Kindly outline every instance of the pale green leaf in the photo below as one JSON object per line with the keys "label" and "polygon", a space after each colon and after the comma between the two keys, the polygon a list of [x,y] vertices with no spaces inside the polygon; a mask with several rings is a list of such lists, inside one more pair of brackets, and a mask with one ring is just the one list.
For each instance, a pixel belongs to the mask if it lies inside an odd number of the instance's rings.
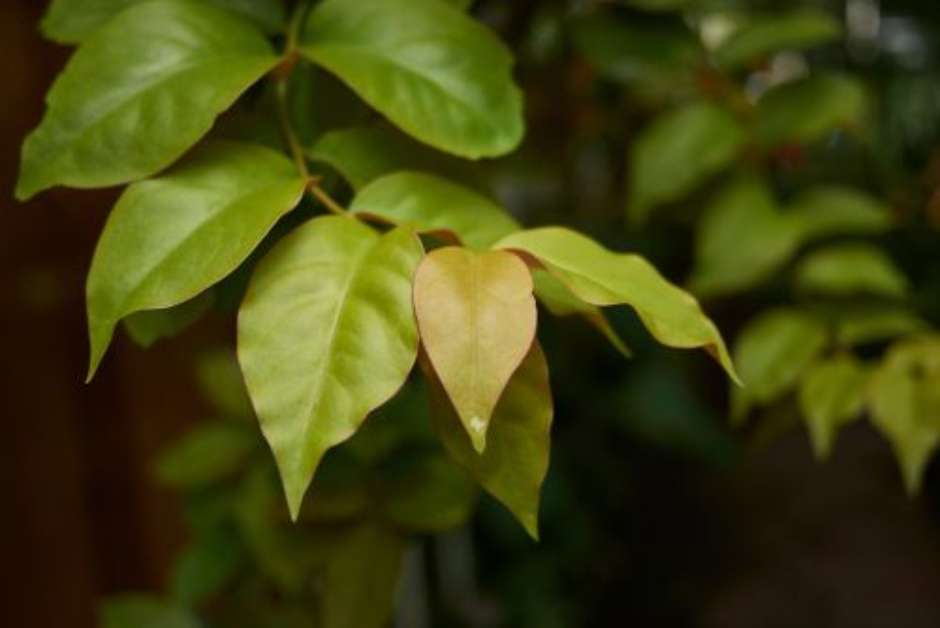
{"label": "pale green leaf", "polygon": [[352,437],[368,413],[389,399],[404,383],[417,355],[418,338],[411,298],[411,282],[423,252],[419,239],[409,229],[396,229],[382,236],[350,217],[332,216],[314,219],[287,236],[262,260],[255,272],[239,313],[238,351],[247,386],[264,433],[277,460],[291,512],[295,517],[321,457],[328,449]]}
{"label": "pale green leaf", "polygon": [[798,225],[801,242],[838,235],[866,235],[883,233],[891,228],[893,221],[889,208],[884,203],[857,189],[838,185],[825,185],[810,188],[798,195],[791,203],[789,209]]}
{"label": "pale green leaf", "polygon": [[811,440],[816,457],[820,459],[828,459],[835,437],[842,426],[858,418],[863,407],[864,403],[869,373],[863,365],[850,355],[841,355],[818,362],[809,367],[801,377],[799,391],[799,403],[808,427]]}
{"label": "pale green leaf", "polygon": [[22,201],[51,186],[62,185],[84,188],[116,185],[149,176],[173,163],[209,130],[218,114],[227,109],[238,96],[278,62],[268,40],[246,20],[214,7],[180,0],[156,0],[126,9],[100,29],[76,52],[47,95],[47,111],[39,127],[28,136],[23,146],[21,171],[15,195]]}
{"label": "pale green leaf", "polygon": [[743,421],[751,404],[765,405],[774,402],[794,387],[800,376],[825,347],[828,339],[824,325],[811,316],[797,310],[785,309],[776,309],[764,313],[747,325],[735,343],[734,358],[744,386],[733,391],[733,421],[737,423]]}
{"label": "pale green leaf", "polygon": [[481,455],[474,449],[446,393],[431,369],[424,363],[429,382],[429,390],[434,428],[450,455],[470,472],[483,487],[510,510],[533,538],[538,539],[538,516],[541,487],[548,469],[550,450],[550,431],[553,414],[553,407],[547,362],[539,345],[536,341],[510,380],[495,410],[489,432],[487,450]]}
{"label": "pale green leaf", "polygon": [[532,273],[535,288],[534,289],[537,298],[551,314],[561,317],[573,315],[579,315],[599,331],[618,352],[625,357],[631,357],[631,352],[622,339],[613,328],[602,311],[596,306],[585,302],[577,297],[560,281],[545,270],[534,269]]}
{"label": "pale green leaf", "polygon": [[230,477],[242,469],[247,458],[257,450],[260,443],[259,437],[255,430],[250,429],[247,424],[229,421],[217,421],[195,427],[178,442],[160,455],[156,465],[156,476],[162,485],[174,488],[187,489],[203,487]]}
{"label": "pale green leaf", "polygon": [[[126,8],[139,4],[146,0],[53,0],[40,25],[44,35],[48,38],[61,43],[73,44],[82,42],[102,26]],[[281,0],[190,0],[197,3],[209,4],[238,13],[251,19],[268,33],[275,33],[283,27],[285,19],[285,11]]]}
{"label": "pale green leaf", "polygon": [[864,87],[857,79],[835,75],[818,75],[781,85],[768,91],[759,101],[756,109],[755,132],[758,140],[765,146],[774,146],[788,142],[809,143],[838,128],[856,128],[862,125],[869,110],[869,99]]}
{"label": "pale green leaf", "polygon": [[663,114],[646,128],[635,141],[631,150],[629,180],[630,187],[628,212],[631,220],[637,223],[644,222],[654,206],[679,200],[732,163],[745,142],[745,133],[732,114],[719,106],[709,103],[696,103]]}
{"label": "pale green leaf", "polygon": [[706,210],[697,233],[696,261],[689,288],[701,296],[711,296],[747,289],[771,277],[788,261],[798,248],[800,234],[795,219],[779,211],[771,192],[761,180],[753,177],[745,177],[734,181],[722,190]]}
{"label": "pale green leaf", "polygon": [[115,325],[124,317],[138,311],[170,307],[188,301],[226,276],[242,263],[279,218],[299,203],[305,184],[290,161],[278,153],[262,147],[225,142],[205,145],[163,176],[131,185],[119,199],[107,222],[96,249],[87,284],[88,314],[91,349],[89,378],[93,375],[110,341]]}
{"label": "pale green leaf", "polygon": [[486,445],[486,435],[493,411],[508,381],[528,352],[535,337],[537,314],[531,275],[525,263],[517,256],[505,251],[476,252],[462,247],[443,247],[428,254],[420,265],[414,279],[414,305],[422,344],[437,375],[452,401],[477,451],[482,452]]}
{"label": "pale green leaf", "polygon": [[107,599],[101,607],[101,628],[201,628],[202,624],[196,617],[186,610],[164,601],[154,596],[141,594],[125,594]]}
{"label": "pale green leaf", "polygon": [[123,322],[128,335],[141,347],[148,348],[161,339],[174,337],[201,318],[212,306],[214,298],[211,292],[204,292],[192,299],[174,307],[162,309],[141,311],[130,315]]}
{"label": "pale green leaf", "polygon": [[870,294],[898,298],[903,297],[908,293],[909,284],[906,278],[887,255],[878,248],[870,245],[860,244],[835,245],[815,252],[802,260],[796,271],[795,280],[797,287],[808,292],[837,296],[847,296],[859,294]]}
{"label": "pale green leaf", "polygon": [[301,50],[309,58],[337,75],[373,107],[415,138],[442,150],[470,158],[498,156],[513,150],[521,140],[524,128],[521,93],[511,79],[512,55],[493,33],[460,11],[438,0],[326,0],[314,8],[302,34]]}
{"label": "pale green leaf", "polygon": [[940,443],[940,406],[935,394],[940,385],[940,341],[936,337],[913,340],[894,346],[875,374],[869,400],[872,421],[891,443],[899,462],[907,491],[913,495],[920,491],[923,474],[930,459]]}
{"label": "pale green leaf", "polygon": [[518,230],[520,226],[505,210],[483,195],[435,176],[417,172],[400,172],[383,177],[369,184],[356,195],[349,208],[351,212],[377,218],[395,225],[408,226],[419,232],[442,235],[472,248],[487,248],[502,237]]}
{"label": "pale green leaf", "polygon": [[545,227],[512,234],[497,243],[496,247],[520,251],[535,258],[581,300],[597,306],[628,305],[632,307],[655,338],[665,345],[680,348],[704,348],[719,361],[732,378],[737,378],[724,342],[716,326],[704,313],[695,298],[663,278],[650,263],[638,255],[614,253],[579,233],[561,227]]}
{"label": "pale green leaf", "polygon": [[393,613],[406,540],[393,531],[371,524],[366,524],[344,535],[337,543],[337,547],[327,565],[322,582],[322,620],[316,625],[322,628],[382,628],[387,626]]}
{"label": "pale green leaf", "polygon": [[724,69],[731,70],[742,67],[778,51],[808,49],[835,40],[841,35],[842,30],[840,22],[827,13],[814,9],[806,8],[782,14],[770,14],[754,18],[742,26],[720,45],[714,53],[715,62]]}

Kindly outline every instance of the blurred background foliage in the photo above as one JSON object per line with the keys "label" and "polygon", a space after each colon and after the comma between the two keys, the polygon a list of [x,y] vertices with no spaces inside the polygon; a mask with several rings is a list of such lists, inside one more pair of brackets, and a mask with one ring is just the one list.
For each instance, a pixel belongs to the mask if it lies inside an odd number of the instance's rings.
{"label": "blurred background foliage", "polygon": [[[438,171],[493,195],[526,225],[565,224],[582,230],[614,249],[638,251],[698,296],[732,344],[745,388],[732,388],[707,358],[657,347],[629,311],[615,311],[611,323],[633,354],[628,362],[580,319],[544,319],[541,333],[551,367],[556,406],[551,469],[544,489],[540,544],[533,544],[502,507],[477,489],[435,444],[420,382],[409,383],[392,404],[370,417],[361,433],[326,457],[297,526],[289,524],[272,461],[245,397],[226,330],[253,262],[205,295],[172,310],[134,315],[125,328],[140,346],[175,347],[175,369],[193,377],[209,412],[146,462],[149,478],[178,497],[186,540],[155,591],[114,583],[99,615],[104,628],[381,627],[391,612],[396,626],[561,628],[642,623],[655,626],[936,626],[940,620],[940,548],[937,471],[929,464],[940,440],[940,341],[933,335],[940,312],[940,4],[918,0],[747,1],[722,0],[525,1],[478,0],[469,9],[506,39],[518,56],[517,76],[526,91],[528,131],[524,146],[507,158],[477,164],[441,156],[389,128],[332,78],[307,66],[295,72],[291,91],[295,117],[312,161],[340,199],[380,174],[406,168]],[[217,124],[214,134],[280,143],[271,93],[263,86]]]}

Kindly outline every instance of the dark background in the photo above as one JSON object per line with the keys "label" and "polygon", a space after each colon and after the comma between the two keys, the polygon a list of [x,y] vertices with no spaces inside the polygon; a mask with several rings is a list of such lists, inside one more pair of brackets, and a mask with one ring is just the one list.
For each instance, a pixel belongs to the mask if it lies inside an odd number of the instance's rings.
{"label": "dark background", "polygon": [[[846,430],[828,464],[814,463],[805,433],[792,429],[761,447],[721,453],[719,463],[682,455],[604,425],[617,423],[617,409],[598,397],[580,395],[580,381],[610,369],[627,369],[585,333],[562,327],[547,330],[549,349],[591,345],[584,355],[604,355],[601,366],[572,363],[554,370],[559,420],[555,431],[556,453],[547,491],[545,537],[541,547],[494,534],[505,515],[487,506],[477,527],[480,588],[524,606],[526,594],[561,605],[576,597],[588,610],[588,625],[746,627],[761,626],[932,627],[940,625],[940,533],[936,504],[930,493],[936,468],[928,474],[927,496],[906,499],[889,446],[862,423]],[[145,353],[119,336],[93,385],[82,384],[87,357],[82,286],[93,247],[115,193],[53,190],[24,205],[11,200],[22,137],[40,121],[44,93],[69,52],[41,40],[35,27],[44,4],[33,0],[6,0],[0,4],[0,40],[4,87],[0,168],[0,344],[5,352],[0,367],[0,476],[2,480],[0,626],[93,627],[97,599],[119,591],[161,588],[173,554],[185,537],[174,496],[157,490],[149,479],[153,453],[206,412],[189,375],[188,362],[192,349],[232,338],[234,319],[213,316],[176,341],[161,343]],[[556,571],[546,590],[534,592],[524,569]],[[630,379],[654,404],[670,402],[649,392],[657,379]],[[718,373],[699,386],[723,386]],[[505,577],[511,564],[522,584]],[[718,438],[718,449],[735,447]],[[584,423],[599,425],[593,435]]]}

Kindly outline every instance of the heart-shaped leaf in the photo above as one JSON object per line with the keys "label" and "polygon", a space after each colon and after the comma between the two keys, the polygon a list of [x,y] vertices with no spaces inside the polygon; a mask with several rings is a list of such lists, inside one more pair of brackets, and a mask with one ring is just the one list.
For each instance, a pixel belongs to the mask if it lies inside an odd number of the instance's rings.
{"label": "heart-shaped leaf", "polygon": [[251,253],[280,217],[297,205],[306,184],[287,157],[264,147],[220,141],[200,148],[163,176],[131,185],[118,200],[100,238],[88,277],[87,294],[91,355],[89,377],[94,373],[110,341],[115,325],[124,317],[137,311],[165,308],[186,302],[229,274]]}
{"label": "heart-shaped leaf", "polygon": [[238,316],[238,353],[247,386],[264,433],[276,457],[292,515],[296,517],[318,463],[328,449],[350,438],[371,411],[389,399],[404,384],[417,356],[418,338],[411,297],[412,278],[424,251],[415,233],[401,227],[381,236],[368,227],[344,215],[316,218],[287,235],[261,262],[255,272]]}
{"label": "heart-shaped leaf", "polygon": [[530,272],[522,260],[507,251],[476,252],[460,247],[445,247],[431,252],[421,263],[415,276],[414,289],[415,312],[422,341],[430,362],[451,399],[477,451],[482,452],[486,444],[486,435],[493,411],[509,379],[528,352],[535,336],[537,315]]}
{"label": "heart-shaped leaf", "polygon": [[228,108],[240,94],[278,62],[269,42],[251,23],[231,13],[205,4],[181,0],[159,0],[136,5],[122,12],[95,33],[76,52],[47,95],[47,111],[39,127],[28,136],[23,147],[21,172],[15,195],[22,201],[55,184],[84,188],[110,186],[146,177],[170,165],[209,130],[216,116]]}
{"label": "heart-shaped leaf", "polygon": [[489,30],[460,11],[439,0],[325,0],[312,11],[302,35],[301,50],[308,58],[337,75],[367,102],[412,136],[439,149],[470,158],[502,155],[515,148],[523,134],[522,104],[521,93],[511,78],[512,54]]}

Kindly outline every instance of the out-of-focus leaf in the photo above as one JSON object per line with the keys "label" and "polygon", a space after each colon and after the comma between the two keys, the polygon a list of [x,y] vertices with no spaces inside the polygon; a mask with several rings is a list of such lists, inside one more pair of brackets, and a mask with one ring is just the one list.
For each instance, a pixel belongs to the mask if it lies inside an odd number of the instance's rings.
{"label": "out-of-focus leaf", "polygon": [[820,459],[828,458],[834,441],[839,430],[844,425],[858,418],[864,404],[869,373],[861,363],[850,355],[841,355],[818,362],[809,367],[800,379],[799,400],[804,419],[808,427],[811,440],[816,457]]}
{"label": "out-of-focus leaf", "polygon": [[547,227],[514,233],[497,243],[495,247],[519,251],[533,257],[580,299],[596,306],[628,305],[634,309],[652,335],[661,343],[675,348],[703,348],[716,358],[734,380],[737,376],[720,333],[711,320],[707,317],[694,297],[663,278],[649,262],[637,255],[615,253],[579,233],[561,227]]}
{"label": "out-of-focus leaf", "polygon": [[194,298],[237,268],[256,247],[280,217],[297,205],[306,183],[286,157],[268,148],[232,142],[215,142],[204,146],[162,176],[130,185],[122,195],[110,215],[98,243],[87,281],[88,326],[91,343],[89,378],[93,375],[109,344],[116,324],[124,317],[138,311],[170,307]]}
{"label": "out-of-focus leaf", "polygon": [[221,592],[235,578],[246,562],[247,556],[241,540],[236,531],[229,527],[218,527],[202,534],[186,549],[174,565],[170,581],[170,589],[175,600],[187,607],[197,606],[209,598]]}
{"label": "out-of-focus leaf", "polygon": [[781,85],[770,90],[759,101],[756,109],[755,132],[758,141],[766,146],[774,146],[790,142],[811,143],[836,128],[859,128],[869,112],[869,100],[864,86],[857,79],[835,75],[817,75]]}
{"label": "out-of-focus leaf", "polygon": [[629,349],[598,306],[587,303],[578,298],[561,282],[545,270],[533,269],[532,273],[535,294],[537,298],[551,314],[561,317],[573,315],[579,315],[599,331],[618,352],[625,357],[630,357],[631,353]]}
{"label": "out-of-focus leaf", "polygon": [[740,68],[778,51],[790,49],[808,49],[835,40],[840,36],[842,31],[841,24],[834,17],[820,10],[807,8],[795,10],[787,14],[775,14],[756,17],[742,26],[722,43],[714,52],[714,60],[722,69],[731,70]]}
{"label": "out-of-focus leaf", "polygon": [[832,318],[837,342],[844,346],[853,346],[882,341],[923,331],[929,328],[928,324],[914,314],[897,306],[877,305],[840,308]]}
{"label": "out-of-focus leaf", "polygon": [[394,610],[395,597],[405,543],[404,539],[393,531],[376,525],[366,524],[343,536],[327,565],[322,584],[322,623],[317,624],[323,628],[382,628],[387,625]]}
{"label": "out-of-focus leaf", "polygon": [[835,185],[825,185],[807,189],[795,198],[790,205],[789,209],[798,225],[801,241],[805,242],[813,239],[839,235],[865,235],[883,233],[891,228],[893,221],[889,208],[883,203],[858,189]]}
{"label": "out-of-focus leaf", "polygon": [[234,351],[225,349],[205,352],[198,357],[196,368],[196,379],[202,393],[215,407],[224,418],[253,418],[254,414],[247,393],[242,375]]}
{"label": "out-of-focus leaf", "polygon": [[799,377],[824,348],[828,340],[825,326],[810,315],[791,309],[777,309],[764,313],[748,324],[735,343],[734,354],[735,362],[739,370],[743,386],[732,391],[732,421],[737,424],[743,423],[752,404],[768,404],[775,401],[794,387]]}
{"label": "out-of-focus leaf", "polygon": [[247,387],[265,435],[276,457],[292,515],[296,516],[319,461],[327,450],[350,438],[370,412],[388,400],[404,384],[417,356],[418,338],[411,296],[411,281],[424,250],[412,230],[401,227],[381,236],[368,227],[346,216],[329,216],[313,219],[281,240],[258,265],[238,316],[238,352]]}
{"label": "out-of-focus leaf", "polygon": [[161,339],[174,337],[201,318],[212,306],[214,299],[212,293],[207,291],[180,305],[168,308],[143,311],[132,314],[124,319],[123,323],[128,334],[138,345],[144,348],[148,348]]}
{"label": "out-of-focus leaf", "polygon": [[415,453],[405,452],[399,457],[391,460],[379,470],[379,487],[377,491],[381,504],[381,512],[387,522],[406,532],[426,534],[443,532],[466,523],[476,502],[477,491],[474,483],[462,469],[438,452]]}
{"label": "out-of-focus leaf", "polygon": [[[46,37],[59,43],[74,44],[80,43],[126,8],[140,3],[145,0],[53,0],[42,20],[40,27]],[[239,14],[252,20],[267,33],[274,33],[282,29],[285,19],[285,11],[281,0],[190,0],[213,5]]]}
{"label": "out-of-focus leaf", "polygon": [[521,140],[524,129],[521,92],[513,82],[511,74],[513,59],[511,53],[486,27],[440,0],[355,0],[325,0],[314,8],[303,31],[300,49],[309,59],[336,74],[367,102],[412,136],[441,150],[469,158],[498,156],[514,149]]}
{"label": "out-of-focus leaf", "polygon": [[230,476],[239,471],[248,457],[258,449],[260,442],[257,433],[246,424],[228,421],[220,421],[201,425],[195,428],[180,441],[161,454],[156,466],[156,477],[164,485],[177,488],[190,489],[208,485]]}
{"label": "out-of-focus leaf", "polygon": [[180,0],[163,0],[139,4],[124,11],[90,37],[74,55],[47,95],[47,109],[42,121],[23,143],[21,171],[15,192],[21,201],[57,184],[85,188],[117,185],[152,175],[172,164],[208,131],[217,116],[228,108],[243,92],[278,62],[272,48],[264,35],[241,17],[205,4]]}
{"label": "out-of-focus leaf", "polygon": [[907,490],[911,495],[920,491],[923,473],[930,458],[940,444],[940,404],[936,392],[940,386],[940,338],[928,337],[899,344],[892,348],[876,373],[870,391],[871,420],[891,443],[899,462]]}
{"label": "out-of-focus leaf", "polygon": [[447,395],[430,366],[424,361],[422,365],[427,376],[434,428],[450,455],[470,472],[483,488],[508,508],[533,538],[538,538],[538,515],[541,487],[548,469],[550,450],[550,430],[553,414],[553,408],[547,363],[539,344],[534,342],[528,355],[513,375],[495,409],[488,436],[488,446],[482,455],[475,450]]}
{"label": "out-of-focus leaf", "polygon": [[435,371],[451,400],[477,451],[482,453],[486,446],[486,434],[494,408],[511,376],[525,357],[535,337],[537,314],[531,275],[525,263],[517,256],[505,251],[476,252],[460,247],[443,247],[428,254],[420,264],[414,278],[414,306],[422,344]]}
{"label": "out-of-focus leaf", "polygon": [[734,161],[745,140],[745,133],[731,113],[712,103],[696,103],[663,114],[646,128],[635,141],[631,150],[629,180],[630,185],[628,215],[634,223],[643,223],[656,205],[681,199]]}
{"label": "out-of-focus leaf", "polygon": [[655,12],[675,11],[693,6],[698,0],[621,0],[626,4],[644,10]]}
{"label": "out-of-focus leaf", "polygon": [[369,491],[370,469],[349,452],[347,447],[340,447],[332,450],[325,455],[310,489],[309,498],[305,500],[299,516],[300,522],[332,525],[357,521],[368,515],[373,500]]}
{"label": "out-of-focus leaf", "polygon": [[202,623],[190,612],[154,596],[141,594],[125,594],[107,599],[101,607],[101,628],[202,628]]}
{"label": "out-of-focus leaf", "polygon": [[862,294],[871,294],[889,297],[902,297],[907,294],[909,287],[908,281],[887,255],[874,246],[861,244],[839,245],[826,248],[808,255],[797,268],[795,279],[797,287],[808,292],[839,296]]}
{"label": "out-of-focus leaf", "polygon": [[396,450],[408,446],[429,446],[436,442],[436,438],[431,429],[426,398],[426,392],[421,377],[416,377],[411,380],[388,402],[371,415],[354,437],[344,445],[344,449],[367,465],[374,465],[394,455]]}
{"label": "out-of-focus leaf", "polygon": [[754,177],[744,177],[731,183],[719,193],[706,210],[697,234],[696,263],[689,284],[694,293],[704,296],[710,296],[742,290],[753,286],[769,278],[784,265],[800,245],[798,224],[793,218],[779,210],[770,190],[762,181]]}
{"label": "out-of-focus leaf", "polygon": [[349,208],[351,212],[373,217],[401,226],[407,226],[423,233],[443,235],[473,248],[487,248],[500,238],[519,229],[519,224],[502,208],[486,197],[469,189],[433,175],[417,172],[399,172],[375,180],[356,195]]}

